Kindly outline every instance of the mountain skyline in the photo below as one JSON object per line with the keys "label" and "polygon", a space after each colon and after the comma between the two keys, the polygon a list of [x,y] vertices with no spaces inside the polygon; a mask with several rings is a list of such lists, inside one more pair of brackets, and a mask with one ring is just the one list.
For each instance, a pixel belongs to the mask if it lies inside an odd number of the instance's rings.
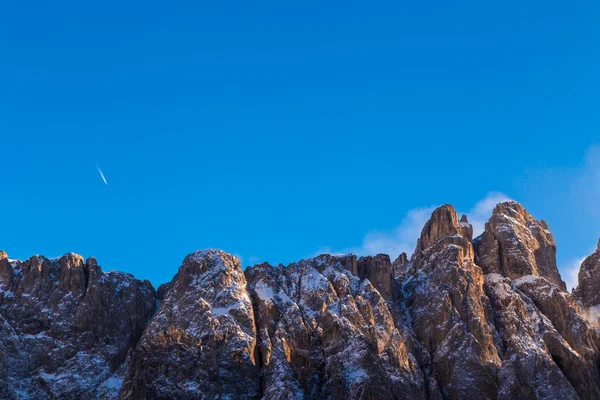
{"label": "mountain skyline", "polygon": [[358,2],[292,4],[270,1],[257,6],[241,2],[222,4],[184,2],[170,8],[159,2],[118,2],[110,0],[98,4],[29,2],[9,2],[0,17],[0,53],[0,132],[3,223],[11,228],[0,233],[0,245],[15,258],[24,259],[35,253],[57,256],[71,251],[100,258],[108,268],[124,270],[158,284],[169,280],[180,260],[177,255],[211,247],[238,254],[246,266],[261,261],[289,263],[328,248],[335,253],[355,249],[414,250],[414,235],[403,236],[403,224],[446,202],[467,214],[494,192],[527,205],[532,214],[547,221],[559,246],[558,263],[563,275],[594,248],[600,233],[600,167],[598,102],[600,59],[598,55],[600,3],[587,2],[571,5],[556,1],[485,3],[471,1],[433,4],[385,2],[376,6]]}
{"label": "mountain skyline", "polygon": [[534,218],[520,203],[510,200],[496,204],[482,234],[473,239],[474,226],[450,205],[442,205],[431,212],[420,233],[413,257],[403,254],[393,261],[386,254],[366,257],[322,255],[283,266],[263,263],[242,270],[238,258],[219,250],[207,249],[188,254],[170,281],[157,287],[120,271],[103,271],[94,257],[84,259],[72,252],[54,260],[35,255],[23,262],[8,259],[5,251],[0,254],[0,396],[9,399],[197,399],[220,398],[261,399],[441,399],[445,398],[532,399],[600,399],[600,374],[597,361],[600,344],[600,242],[583,264],[577,289],[569,294],[556,266],[556,245],[546,221]]}

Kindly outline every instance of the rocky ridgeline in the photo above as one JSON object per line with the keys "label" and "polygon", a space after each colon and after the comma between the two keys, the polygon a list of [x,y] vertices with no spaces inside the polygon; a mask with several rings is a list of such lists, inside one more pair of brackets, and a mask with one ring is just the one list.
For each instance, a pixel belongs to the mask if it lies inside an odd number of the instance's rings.
{"label": "rocky ridgeline", "polygon": [[536,221],[518,202],[499,203],[480,237],[472,239],[473,231],[465,215],[459,220],[452,206],[445,205],[435,210],[423,229],[412,258],[403,253],[392,262],[386,254],[366,257],[322,255],[285,266],[265,263],[242,269],[237,258],[215,249],[188,254],[172,281],[154,290],[150,284],[123,273],[103,273],[94,261],[70,253],[53,261],[37,255],[24,262],[11,261],[0,251],[0,398],[15,399],[547,399],[600,399],[600,337],[597,330],[600,312],[600,247],[582,263],[578,288],[569,295],[556,266],[554,240],[544,221]]}
{"label": "rocky ridgeline", "polygon": [[71,253],[53,261],[41,256],[35,256],[22,263],[9,261],[5,253],[0,252],[0,399],[115,398],[120,387],[119,378],[113,374],[127,357],[128,353],[139,339],[155,309],[155,291],[149,282],[136,280],[131,275],[118,272],[103,273],[91,257],[84,262],[82,257]]}

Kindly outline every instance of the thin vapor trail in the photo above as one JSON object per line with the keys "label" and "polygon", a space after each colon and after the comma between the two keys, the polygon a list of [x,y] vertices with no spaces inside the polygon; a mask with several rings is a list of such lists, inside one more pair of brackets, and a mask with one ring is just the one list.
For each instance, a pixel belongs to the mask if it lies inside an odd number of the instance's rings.
{"label": "thin vapor trail", "polygon": [[102,171],[98,165],[96,165],[97,167],[97,169],[102,179],[106,185],[108,185],[107,181]]}

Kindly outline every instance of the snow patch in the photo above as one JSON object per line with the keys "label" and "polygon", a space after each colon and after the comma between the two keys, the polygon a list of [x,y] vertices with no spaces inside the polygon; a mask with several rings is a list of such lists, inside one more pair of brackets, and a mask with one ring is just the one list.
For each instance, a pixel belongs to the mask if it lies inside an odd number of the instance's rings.
{"label": "snow patch", "polygon": [[514,280],[515,285],[518,286],[525,284],[530,284],[535,283],[535,282],[537,279],[537,277],[533,275],[528,275],[521,277]]}
{"label": "snow patch", "polygon": [[121,388],[123,383],[123,377],[117,377],[113,375],[113,376],[109,377],[104,383],[102,383],[101,387],[105,388],[112,392],[116,392],[120,391]]}

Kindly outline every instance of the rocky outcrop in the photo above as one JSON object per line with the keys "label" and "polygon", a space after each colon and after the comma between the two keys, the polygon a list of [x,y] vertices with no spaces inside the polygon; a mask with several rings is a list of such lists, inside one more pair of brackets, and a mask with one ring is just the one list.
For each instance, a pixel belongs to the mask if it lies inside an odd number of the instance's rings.
{"label": "rocky outcrop", "polygon": [[589,322],[599,302],[600,248],[583,262],[575,295],[568,294],[556,268],[554,240],[545,223],[532,218],[517,202],[499,203],[480,237],[473,240],[473,229],[466,216],[459,218],[451,205],[436,208],[420,234],[414,254],[409,258],[403,253],[392,262],[386,254],[362,257],[321,255],[284,266],[265,263],[242,269],[237,258],[217,250],[200,251],[186,256],[173,280],[154,291],[150,284],[121,273],[101,271],[94,259],[68,254],[53,261],[37,255],[21,264],[0,251],[0,398],[15,399],[333,399],[600,399],[600,334]]}
{"label": "rocky outcrop", "polygon": [[492,330],[486,321],[487,300],[483,288],[484,277],[480,268],[474,264],[472,246],[470,241],[471,229],[458,221],[455,211],[451,206],[445,205],[435,210],[423,229],[411,261],[412,267],[403,285],[406,307],[409,312],[412,327],[418,340],[426,351],[427,357],[421,360],[433,391],[439,388],[439,396],[443,398],[496,398],[498,390],[496,376],[502,362],[495,346]]}
{"label": "rocky outcrop", "polygon": [[553,357],[548,345],[562,349],[568,348],[549,321],[535,306],[533,302],[518,289],[516,283],[496,273],[486,275],[485,287],[491,306],[489,321],[494,324],[497,338],[496,344],[503,363],[497,374],[498,398],[503,399],[578,399],[577,393]]}
{"label": "rocky outcrop", "polygon": [[400,278],[401,275],[407,272],[410,267],[410,263],[406,254],[407,253],[401,253],[394,261],[392,264],[392,282]]}
{"label": "rocky outcrop", "polygon": [[530,300],[535,307],[530,307],[543,316],[542,321],[545,327],[540,337],[547,348],[548,353],[581,398],[594,399],[600,399],[600,375],[598,369],[600,338],[598,334],[579,313],[579,308],[573,296],[561,290],[555,285],[544,278],[530,276],[513,281],[515,288],[521,293],[525,301]]}
{"label": "rocky outcrop", "polygon": [[237,258],[217,250],[207,250],[188,255],[171,282],[160,290],[162,299],[157,312],[145,330],[133,354],[120,394],[121,399],[175,399],[260,398],[261,391],[258,356],[256,347],[257,341],[253,307],[246,285],[246,279]]}
{"label": "rocky outcrop", "polygon": [[389,299],[392,295],[391,287],[392,277],[392,264],[388,255],[383,254],[379,254],[373,257],[371,256],[362,257],[357,260],[358,277],[362,280],[367,279],[377,290],[384,298]]}
{"label": "rocky outcrop", "polygon": [[595,251],[582,262],[578,276],[578,286],[574,289],[573,294],[579,302],[582,309],[581,311],[585,316],[595,327],[600,328],[600,239]]}
{"label": "rocky outcrop", "polygon": [[578,276],[578,285],[574,292],[579,301],[581,302],[584,307],[591,307],[600,304],[600,239],[595,251],[582,262]]}
{"label": "rocky outcrop", "polygon": [[490,219],[486,224],[484,233],[474,241],[476,257],[475,262],[481,267],[485,274],[498,273],[511,279],[515,279],[529,275],[543,277],[555,284],[562,290],[566,292],[566,285],[562,280],[558,271],[555,258],[556,248],[553,237],[544,221],[535,219],[518,203],[514,201],[506,201],[496,206]]}
{"label": "rocky outcrop", "polygon": [[[511,262],[506,269],[493,270],[485,275],[480,267],[473,262],[473,251],[469,238],[472,231],[465,217],[458,221],[452,206],[442,206],[434,211],[424,228],[411,261],[412,267],[403,278],[403,293],[414,332],[426,352],[419,360],[425,372],[430,386],[438,386],[442,398],[535,399],[600,398],[600,379],[598,373],[598,334],[579,314],[574,298],[556,284],[562,282],[543,268],[533,269],[529,272],[541,271],[551,278],[529,274],[515,279],[503,276],[496,271],[505,271],[510,275]],[[528,235],[521,234],[501,239],[509,241],[512,249],[519,249],[519,253],[511,253],[521,256],[532,245]],[[551,254],[539,258],[551,265],[555,265],[553,248]],[[500,204],[494,213],[507,209]],[[521,207],[510,202],[511,209]],[[508,226],[499,231],[513,231]],[[498,226],[491,222],[487,228]]]}
{"label": "rocky outcrop", "polygon": [[498,347],[503,361],[499,376],[499,395],[504,398],[600,398],[600,383],[597,366],[598,356],[598,333],[581,317],[575,299],[565,291],[565,286],[556,267],[554,240],[544,221],[537,221],[518,203],[511,201],[497,205],[482,235],[474,240],[476,262],[486,272],[485,289],[492,306],[491,316],[500,339]]}
{"label": "rocky outcrop", "polygon": [[0,398],[12,399],[31,398],[41,399],[48,398],[74,399],[116,396],[117,390],[107,386],[100,396],[98,389],[113,377],[114,373],[126,358],[128,352],[137,342],[155,308],[155,294],[150,282],[136,280],[131,275],[115,272],[103,273],[93,257],[84,262],[83,257],[70,253],[58,259],[50,260],[41,256],[35,256],[22,263],[9,260],[2,251],[0,260]]}
{"label": "rocky outcrop", "polygon": [[248,268],[246,272],[255,306],[263,378],[263,399],[302,398],[367,399],[385,398],[394,399],[425,399],[426,393],[422,372],[407,346],[407,332],[398,316],[400,311],[385,299],[390,296],[390,262],[387,256],[366,257],[358,260],[352,255],[341,257],[323,255],[318,257],[285,266],[275,267],[265,263]]}

